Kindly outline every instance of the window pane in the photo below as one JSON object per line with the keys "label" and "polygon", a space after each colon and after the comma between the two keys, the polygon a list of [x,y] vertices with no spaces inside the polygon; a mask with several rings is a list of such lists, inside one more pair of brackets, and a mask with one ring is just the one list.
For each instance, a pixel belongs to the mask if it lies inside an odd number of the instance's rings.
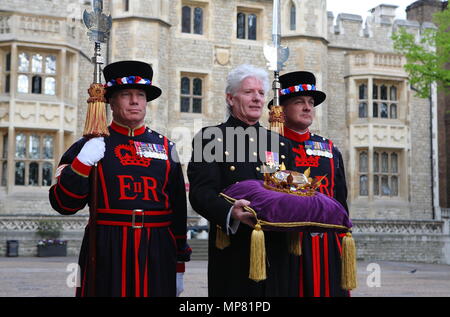
{"label": "window pane", "polygon": [[183,112],[189,112],[189,108],[190,98],[186,97],[181,97],[180,104],[180,111]]}
{"label": "window pane", "polygon": [[42,66],[43,56],[39,54],[36,54],[32,56],[32,72],[35,73],[41,73],[42,71]]}
{"label": "window pane", "polygon": [[391,104],[390,111],[390,118],[393,119],[397,119],[397,105],[395,104]]}
{"label": "window pane", "polygon": [[202,8],[195,8],[194,11],[194,33],[197,34],[203,34],[203,12]]}
{"label": "window pane", "polygon": [[195,78],[193,81],[193,95],[200,96],[202,95],[202,80],[198,78]]}
{"label": "window pane", "polygon": [[382,118],[388,118],[388,108],[387,103],[381,103],[381,107],[380,116]]}
{"label": "window pane", "polygon": [[44,93],[47,95],[55,95],[55,89],[56,83],[55,78],[51,77],[47,77],[45,80],[45,89]]}
{"label": "window pane", "polygon": [[397,100],[397,88],[395,86],[391,86],[390,89],[390,100]]}
{"label": "window pane", "polygon": [[374,84],[373,87],[373,99],[378,99],[378,86]]}
{"label": "window pane", "polygon": [[20,133],[16,135],[16,148],[15,157],[18,158],[25,158],[26,156],[26,137],[24,134]]}
{"label": "window pane", "polygon": [[296,30],[296,8],[294,3],[291,3],[290,12],[290,30]]}
{"label": "window pane", "polygon": [[378,117],[378,103],[374,102],[373,105],[373,117],[376,117],[374,118]]}
{"label": "window pane", "polygon": [[390,190],[388,182],[388,176],[382,176],[381,181],[381,192],[382,196],[389,196],[390,194]]}
{"label": "window pane", "polygon": [[6,134],[4,135],[3,136],[3,149],[2,158],[7,159],[8,155],[8,135]]}
{"label": "window pane", "polygon": [[7,184],[7,161],[4,161],[2,165],[2,173],[1,186],[6,186]]}
{"label": "window pane", "polygon": [[359,166],[359,172],[367,172],[368,170],[368,157],[367,152],[362,152],[360,153]]}
{"label": "window pane", "polygon": [[28,80],[28,76],[26,75],[19,75],[18,78],[18,92],[23,93],[28,93],[28,89],[29,85]]}
{"label": "window pane", "polygon": [[368,188],[367,175],[363,175],[361,176],[360,177],[360,196],[367,196],[368,194]]}
{"label": "window pane", "polygon": [[237,16],[237,38],[240,39],[245,39],[245,25],[246,25],[245,21],[246,17],[244,13],[238,13]]}
{"label": "window pane", "polygon": [[45,72],[48,74],[55,74],[56,72],[56,57],[51,55],[46,57],[46,63]]}
{"label": "window pane", "polygon": [[367,85],[363,84],[362,83],[359,87],[359,99],[367,99]]}
{"label": "window pane", "polygon": [[24,53],[20,53],[19,56],[18,64],[18,68],[19,72],[28,72],[29,70],[29,65],[30,63],[28,54]]}
{"label": "window pane", "polygon": [[396,153],[392,153],[391,156],[391,173],[398,173],[398,157]]}
{"label": "window pane", "polygon": [[248,15],[248,39],[251,40],[256,40],[257,26],[257,18],[255,14],[252,14]]}
{"label": "window pane", "polygon": [[380,92],[381,98],[382,100],[386,100],[388,99],[387,96],[387,87],[384,85],[383,84],[380,88]]}
{"label": "window pane", "polygon": [[391,196],[398,196],[398,178],[396,176],[392,176],[391,179]]}
{"label": "window pane", "polygon": [[35,93],[40,94],[42,91],[42,80],[41,76],[33,76],[32,79],[32,93]]}
{"label": "window pane", "polygon": [[379,196],[379,178],[376,174],[374,177],[374,188],[373,186],[374,194],[375,196]]}
{"label": "window pane", "polygon": [[181,80],[181,94],[190,94],[190,82],[189,78],[185,77],[184,76]]}
{"label": "window pane", "polygon": [[6,65],[5,69],[6,71],[10,71],[11,69],[11,53],[7,53],[6,56]]}
{"label": "window pane", "polygon": [[40,158],[40,139],[38,135],[30,135],[28,141],[28,150],[29,158]]}
{"label": "window pane", "polygon": [[201,113],[202,111],[202,99],[197,98],[193,98],[193,113]]}
{"label": "window pane", "polygon": [[25,163],[23,162],[16,162],[15,167],[15,185],[25,185]]}
{"label": "window pane", "polygon": [[361,103],[359,103],[359,117],[362,118],[366,118],[367,116],[367,103],[363,102]]}
{"label": "window pane", "polygon": [[45,136],[43,139],[43,158],[46,159],[53,159],[53,154],[54,150],[53,143],[53,137],[51,136]]}
{"label": "window pane", "polygon": [[182,9],[182,32],[186,33],[190,33],[191,31],[191,8],[187,6],[184,6]]}
{"label": "window pane", "polygon": [[42,184],[42,186],[50,186],[52,182],[52,175],[53,167],[51,163],[47,162],[43,164]]}
{"label": "window pane", "polygon": [[387,173],[389,171],[388,168],[388,154],[386,153],[382,153],[381,158],[381,169],[383,173]]}
{"label": "window pane", "polygon": [[29,166],[29,176],[28,185],[34,186],[38,186],[38,174],[39,166],[37,162],[31,162]]}
{"label": "window pane", "polygon": [[374,152],[373,159],[373,168],[374,172],[379,172],[379,154],[376,152]]}
{"label": "window pane", "polygon": [[10,91],[10,74],[7,74],[5,78],[5,93],[9,93]]}

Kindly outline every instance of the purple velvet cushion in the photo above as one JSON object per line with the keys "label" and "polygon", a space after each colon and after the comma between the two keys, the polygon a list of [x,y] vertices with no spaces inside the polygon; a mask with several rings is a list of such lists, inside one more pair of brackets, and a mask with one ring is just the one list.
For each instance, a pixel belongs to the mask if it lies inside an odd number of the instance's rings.
{"label": "purple velvet cushion", "polygon": [[245,199],[251,202],[250,207],[256,211],[258,219],[272,223],[292,223],[292,226],[286,227],[278,227],[264,224],[263,228],[270,230],[293,231],[347,231],[347,228],[351,228],[352,224],[346,211],[340,203],[334,199],[318,192],[313,196],[306,196],[304,197],[286,193],[274,191],[264,188],[262,180],[247,180],[229,186],[222,193],[234,199]]}

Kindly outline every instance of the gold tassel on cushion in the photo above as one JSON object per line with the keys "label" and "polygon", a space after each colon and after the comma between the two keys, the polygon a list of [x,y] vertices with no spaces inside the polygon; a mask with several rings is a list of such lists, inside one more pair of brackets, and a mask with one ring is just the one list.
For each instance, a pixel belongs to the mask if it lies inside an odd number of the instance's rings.
{"label": "gold tassel on cushion", "polygon": [[230,239],[228,235],[224,232],[223,231],[219,225],[217,225],[216,234],[216,247],[221,250],[222,250],[230,245]]}
{"label": "gold tassel on cushion", "polygon": [[289,234],[289,253],[299,256],[302,254],[302,250],[301,245],[300,236],[299,232],[292,232],[290,233]]}
{"label": "gold tassel on cushion", "polygon": [[90,97],[88,100],[88,106],[83,136],[90,138],[95,137],[105,136],[109,136],[109,132],[107,127],[105,97],[104,98],[105,90],[102,84],[92,83],[88,91]]}
{"label": "gold tassel on cushion", "polygon": [[355,242],[350,232],[348,232],[342,241],[342,264],[341,285],[342,289],[347,290],[351,290],[357,288],[357,274],[356,253],[356,249]]}
{"label": "gold tassel on cushion", "polygon": [[250,263],[249,278],[257,282],[261,281],[266,279],[266,269],[265,260],[266,256],[265,243],[264,233],[259,223],[257,223],[251,235],[250,258]]}

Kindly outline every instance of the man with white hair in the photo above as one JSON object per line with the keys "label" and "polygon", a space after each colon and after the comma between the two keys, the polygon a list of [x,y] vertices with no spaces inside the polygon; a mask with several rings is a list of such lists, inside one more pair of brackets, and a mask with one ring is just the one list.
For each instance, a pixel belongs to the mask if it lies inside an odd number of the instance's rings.
{"label": "man with white hair", "polygon": [[[284,164],[288,168],[291,161],[289,157],[290,141],[262,127],[259,122],[264,106],[265,96],[269,88],[269,79],[265,70],[249,65],[240,65],[229,73],[227,79],[226,100],[229,117],[226,122],[216,126],[203,128],[193,139],[193,155],[188,167],[188,175],[190,183],[189,199],[194,210],[210,221],[208,276],[208,296],[288,296],[290,279],[288,267],[289,261],[285,232],[265,232],[267,270],[267,279],[258,283],[249,278],[250,240],[255,221],[254,216],[243,209],[251,202],[244,200],[238,200],[232,205],[219,196],[225,188],[237,182],[249,179],[263,179],[263,166]],[[220,246],[215,242],[224,238],[229,239],[229,244]]]}

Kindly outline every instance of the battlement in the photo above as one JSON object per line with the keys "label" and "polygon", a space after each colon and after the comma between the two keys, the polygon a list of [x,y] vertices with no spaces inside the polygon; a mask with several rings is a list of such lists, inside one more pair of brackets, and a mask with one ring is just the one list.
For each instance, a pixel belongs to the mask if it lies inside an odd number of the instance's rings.
{"label": "battlement", "polygon": [[409,32],[419,37],[423,30],[436,27],[432,23],[426,22],[421,24],[417,21],[394,19],[397,6],[386,4],[382,4],[370,10],[371,15],[367,17],[364,23],[362,16],[353,14],[343,13],[339,13],[334,24],[334,16],[332,12],[328,12],[327,16],[328,20],[328,39],[330,46],[339,47],[343,47],[355,49],[372,49],[379,50],[380,47],[383,47],[385,51],[392,51],[392,42],[391,38],[392,34],[400,28],[404,28]]}

